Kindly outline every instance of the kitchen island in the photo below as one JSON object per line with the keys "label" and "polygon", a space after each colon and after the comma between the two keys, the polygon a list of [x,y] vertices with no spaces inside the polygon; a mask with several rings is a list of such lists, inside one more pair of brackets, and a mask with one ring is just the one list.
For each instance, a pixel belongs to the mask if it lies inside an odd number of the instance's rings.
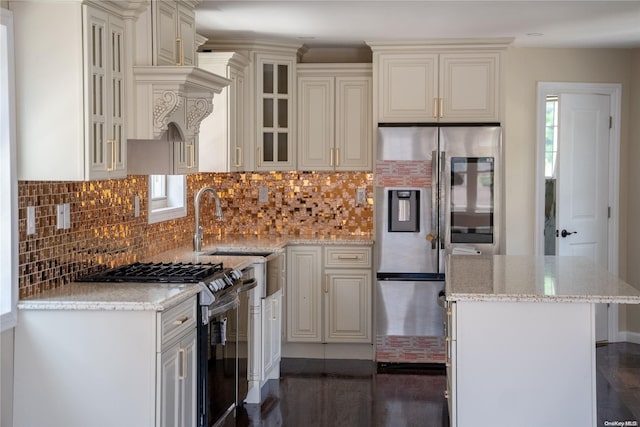
{"label": "kitchen island", "polygon": [[640,292],[585,258],[573,257],[476,256],[457,255],[448,257],[446,273],[447,389],[451,426],[477,426],[596,426],[595,303],[640,304]]}

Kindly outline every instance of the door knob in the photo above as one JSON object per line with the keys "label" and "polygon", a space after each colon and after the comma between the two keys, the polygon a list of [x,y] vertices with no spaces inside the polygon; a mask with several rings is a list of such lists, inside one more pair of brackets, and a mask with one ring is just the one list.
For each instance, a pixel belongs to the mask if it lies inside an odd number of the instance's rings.
{"label": "door knob", "polygon": [[[577,231],[571,232],[570,232],[565,229],[564,229],[560,232],[560,236],[564,238],[568,236],[573,234],[577,234]],[[558,237],[558,232],[556,229],[556,237]]]}

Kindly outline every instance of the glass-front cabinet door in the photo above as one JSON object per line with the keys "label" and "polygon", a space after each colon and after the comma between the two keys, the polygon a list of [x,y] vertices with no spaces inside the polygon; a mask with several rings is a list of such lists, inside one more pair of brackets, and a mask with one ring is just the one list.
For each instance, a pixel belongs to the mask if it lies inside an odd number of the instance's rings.
{"label": "glass-front cabinet door", "polygon": [[295,110],[293,78],[294,74],[295,58],[257,55],[258,70],[258,103],[257,107],[258,131],[256,149],[256,170],[288,170],[295,169],[295,143],[293,139],[295,134],[293,114]]}

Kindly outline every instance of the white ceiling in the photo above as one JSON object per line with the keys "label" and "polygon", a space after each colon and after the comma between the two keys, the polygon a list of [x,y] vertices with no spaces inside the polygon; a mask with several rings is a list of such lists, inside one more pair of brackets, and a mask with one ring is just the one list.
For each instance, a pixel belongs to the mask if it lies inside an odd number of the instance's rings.
{"label": "white ceiling", "polygon": [[398,41],[471,38],[513,38],[515,46],[561,47],[616,47],[625,48],[640,47],[640,1],[543,1],[456,1],[343,1],[337,0],[321,1],[303,0],[287,1],[203,0],[196,8],[197,32],[211,39],[244,38],[300,41],[311,46],[361,45],[366,41]]}

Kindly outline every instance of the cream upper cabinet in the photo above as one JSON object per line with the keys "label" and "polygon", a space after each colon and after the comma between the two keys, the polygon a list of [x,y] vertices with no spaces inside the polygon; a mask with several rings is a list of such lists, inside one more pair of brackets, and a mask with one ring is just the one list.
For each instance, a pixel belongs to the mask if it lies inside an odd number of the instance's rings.
{"label": "cream upper cabinet", "polygon": [[375,62],[377,58],[378,100],[378,122],[429,121],[437,121],[436,107],[438,95],[438,56],[434,54],[422,54],[384,53],[373,57]]}
{"label": "cream upper cabinet", "polygon": [[[15,37],[16,75],[16,91],[18,150],[18,179],[23,180],[67,180],[71,181],[121,178],[126,176],[126,133],[125,129],[127,73],[127,36],[124,19],[113,11],[80,2],[10,2],[15,21]],[[43,39],[47,41],[47,49],[42,48]]]}
{"label": "cream upper cabinet", "polygon": [[154,30],[154,65],[195,65],[196,61],[196,42],[195,14],[194,9],[196,2],[192,1],[176,1],[160,0],[152,3],[153,26]]}
{"label": "cream upper cabinet", "polygon": [[249,61],[245,56],[234,52],[205,52],[198,54],[198,66],[203,69],[227,78],[231,81],[230,85],[222,90],[220,94],[215,97],[212,113],[201,122],[199,137],[199,172],[224,172],[245,171],[247,154],[249,149],[245,119],[247,115],[245,98],[248,93],[248,81],[245,75]]}
{"label": "cream upper cabinet", "polygon": [[412,46],[404,51],[401,46],[394,50],[386,49],[377,51],[374,45],[374,62],[376,71],[377,107],[378,122],[500,122],[500,50],[437,51],[430,48],[419,48]]}
{"label": "cream upper cabinet", "polygon": [[331,171],[372,170],[372,161],[371,78],[371,64],[298,64],[298,170],[326,170]]}

